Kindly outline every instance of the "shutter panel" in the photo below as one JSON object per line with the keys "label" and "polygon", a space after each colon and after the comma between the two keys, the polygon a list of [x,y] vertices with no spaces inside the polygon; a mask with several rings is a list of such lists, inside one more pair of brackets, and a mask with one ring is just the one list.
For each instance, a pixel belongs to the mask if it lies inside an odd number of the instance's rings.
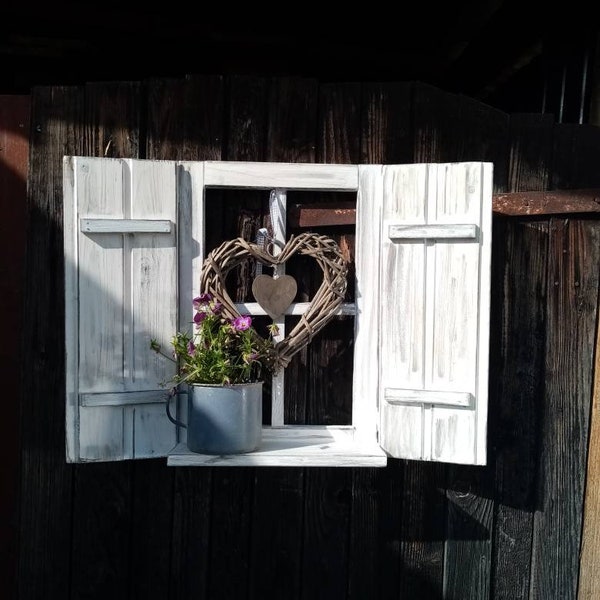
{"label": "shutter panel", "polygon": [[176,445],[176,431],[165,415],[165,391],[159,384],[171,377],[175,370],[174,362],[149,350],[150,339],[155,338],[167,349],[178,324],[178,284],[176,163],[165,161],[127,160],[66,156],[64,163],[64,208],[66,315],[67,460],[71,462],[102,461],[163,456]]}
{"label": "shutter panel", "polygon": [[380,444],[393,457],[469,464],[486,464],[491,228],[492,166],[489,162],[444,164],[385,166],[383,172],[379,324],[379,380]]}

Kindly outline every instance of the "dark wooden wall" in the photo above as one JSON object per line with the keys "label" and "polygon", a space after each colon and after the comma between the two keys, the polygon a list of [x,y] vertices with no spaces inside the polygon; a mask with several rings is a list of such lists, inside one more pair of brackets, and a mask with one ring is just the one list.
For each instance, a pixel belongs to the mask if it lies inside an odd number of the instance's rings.
{"label": "dark wooden wall", "polygon": [[7,595],[11,597],[15,590],[18,519],[17,487],[19,470],[19,447],[18,434],[20,389],[19,385],[21,332],[20,326],[23,315],[23,272],[25,256],[26,188],[28,168],[30,100],[28,96],[17,95],[13,96],[0,95],[0,334],[2,341],[0,348],[0,378],[4,383],[4,399],[0,429],[0,454],[3,458],[3,464],[0,470],[0,580]]}
{"label": "dark wooden wall", "polygon": [[[595,166],[600,145],[600,130],[592,127],[555,125],[551,116],[506,114],[472,100],[417,83],[320,83],[312,79],[194,76],[183,79],[96,83],[81,87],[45,87],[32,90],[31,159],[28,183],[28,246],[23,335],[29,353],[22,361],[20,531],[17,580],[19,599],[305,599],[516,600],[522,598],[567,600],[576,598],[598,288],[600,221],[580,215],[567,218],[495,218],[488,467],[469,467],[390,459],[387,468],[167,468],[164,459],[70,466],[65,462],[62,228],[62,155],[81,155],[195,160],[210,159],[356,163],[395,163],[482,160],[494,162],[496,191],[537,190],[571,187],[600,187],[600,171]],[[306,423],[349,420],[351,329],[347,321],[334,324],[295,359],[286,374],[287,422]],[[210,205],[211,244],[241,232],[250,235],[267,217],[264,199],[252,193],[223,205],[216,196]],[[331,231],[352,248],[352,230]]]}

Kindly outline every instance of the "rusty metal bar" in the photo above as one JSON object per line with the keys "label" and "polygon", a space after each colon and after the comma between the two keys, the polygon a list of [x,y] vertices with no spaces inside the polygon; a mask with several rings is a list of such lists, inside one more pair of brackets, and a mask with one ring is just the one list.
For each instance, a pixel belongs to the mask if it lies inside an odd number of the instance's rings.
{"label": "rusty metal bar", "polygon": [[[600,189],[581,189],[577,190],[566,190],[502,193],[493,195],[493,214],[508,216],[539,216],[559,214],[586,213],[600,213]],[[354,225],[356,217],[355,202],[339,202],[334,204],[316,204],[294,205],[288,208],[288,219],[291,227],[312,227]]]}

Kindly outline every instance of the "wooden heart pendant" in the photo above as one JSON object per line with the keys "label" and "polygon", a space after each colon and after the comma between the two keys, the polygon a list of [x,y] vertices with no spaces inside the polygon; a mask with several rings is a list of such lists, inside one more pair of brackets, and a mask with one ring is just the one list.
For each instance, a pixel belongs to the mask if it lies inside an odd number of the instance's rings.
{"label": "wooden heart pendant", "polygon": [[[234,319],[240,315],[228,294],[225,285],[227,274],[234,268],[252,258],[270,267],[283,264],[294,254],[307,255],[315,259],[323,272],[323,281],[297,325],[276,346],[278,368],[287,366],[292,356],[308,344],[317,333],[333,318],[344,299],[347,285],[347,265],[336,242],[325,236],[312,233],[303,233],[296,237],[292,236],[276,257],[267,250],[241,238],[224,242],[207,256],[203,265],[200,286],[200,292],[209,293],[223,305],[223,312],[227,318]],[[296,281],[288,275],[275,280],[265,275],[257,277],[253,286],[253,292],[257,301],[273,319],[282,315],[296,296]]]}
{"label": "wooden heart pendant", "polygon": [[252,292],[257,302],[266,312],[271,318],[276,319],[280,317],[291,304],[296,296],[297,286],[295,279],[289,275],[284,275],[276,279],[266,275],[259,275],[254,280],[252,286]]}

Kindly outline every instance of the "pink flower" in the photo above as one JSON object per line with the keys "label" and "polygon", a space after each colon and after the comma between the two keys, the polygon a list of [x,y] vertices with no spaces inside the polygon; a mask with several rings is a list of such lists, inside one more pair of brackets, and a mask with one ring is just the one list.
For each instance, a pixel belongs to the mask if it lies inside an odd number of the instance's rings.
{"label": "pink flower", "polygon": [[243,331],[247,330],[251,327],[252,321],[251,316],[240,316],[236,318],[232,321],[233,328],[237,331]]}

